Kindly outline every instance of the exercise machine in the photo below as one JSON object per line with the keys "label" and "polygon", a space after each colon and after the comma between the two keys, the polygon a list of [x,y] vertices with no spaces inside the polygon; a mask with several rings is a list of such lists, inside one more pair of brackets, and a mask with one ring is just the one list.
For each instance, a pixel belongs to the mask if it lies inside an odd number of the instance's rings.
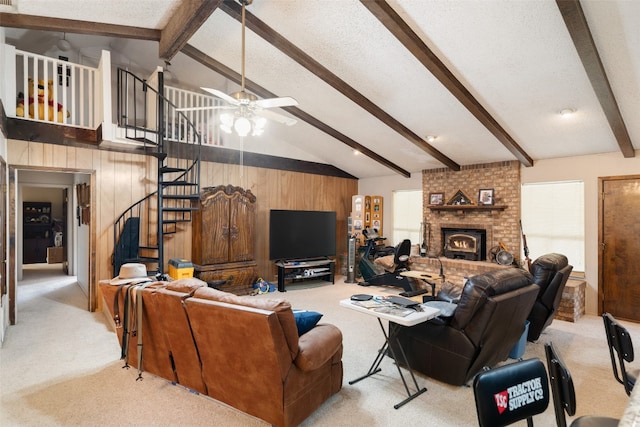
{"label": "exercise machine", "polygon": [[[418,290],[413,284],[412,278],[401,275],[400,272],[408,270],[408,264],[411,247],[411,243],[409,239],[404,240],[394,248],[394,253],[389,255],[376,257],[374,254],[380,241],[385,240],[385,238],[380,237],[375,230],[369,230],[365,233],[366,239],[366,244],[359,263],[360,273],[364,281],[357,283],[362,286],[393,286],[402,288],[407,292],[412,292]],[[382,264],[387,264],[385,268]]]}
{"label": "exercise machine", "polygon": [[[368,257],[372,260],[379,257],[391,255],[395,255],[395,248],[392,246],[385,246],[383,241],[386,241],[386,238],[379,235],[377,228],[365,228],[362,232],[366,242],[365,249],[369,249]],[[371,243],[371,246],[368,245]]]}

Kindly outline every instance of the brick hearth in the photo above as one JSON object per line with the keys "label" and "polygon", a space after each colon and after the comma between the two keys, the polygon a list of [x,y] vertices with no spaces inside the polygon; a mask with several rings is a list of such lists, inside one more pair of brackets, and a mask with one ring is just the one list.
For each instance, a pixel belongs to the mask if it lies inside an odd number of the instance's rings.
{"label": "brick hearth", "polygon": [[[464,285],[464,278],[489,272],[497,269],[510,268],[509,266],[503,266],[495,263],[480,261],[471,261],[455,259],[450,259],[443,257],[439,257],[439,260],[442,261],[443,271],[446,281],[454,284],[460,286]],[[440,264],[438,259],[432,258],[412,257],[410,267],[411,270],[423,271],[435,277],[439,275]]]}

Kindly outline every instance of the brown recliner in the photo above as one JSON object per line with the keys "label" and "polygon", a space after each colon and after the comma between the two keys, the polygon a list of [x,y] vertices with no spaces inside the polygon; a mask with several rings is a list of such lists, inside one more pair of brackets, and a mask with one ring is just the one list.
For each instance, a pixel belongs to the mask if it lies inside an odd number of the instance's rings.
{"label": "brown recliner", "polygon": [[563,291],[574,266],[569,264],[566,256],[555,253],[550,253],[539,257],[531,264],[530,271],[534,281],[540,288],[539,294],[531,311],[528,317],[530,323],[527,340],[533,341],[537,340],[544,329],[551,324],[555,316],[561,301]]}
{"label": "brown recliner", "polygon": [[524,332],[526,318],[534,303],[539,287],[533,283],[531,275],[523,269],[515,268],[501,269],[471,277],[464,286],[459,302],[451,318],[439,318],[411,327],[402,327],[398,337],[412,368],[434,379],[454,385],[464,385],[485,367],[491,367],[506,359],[512,349]]}

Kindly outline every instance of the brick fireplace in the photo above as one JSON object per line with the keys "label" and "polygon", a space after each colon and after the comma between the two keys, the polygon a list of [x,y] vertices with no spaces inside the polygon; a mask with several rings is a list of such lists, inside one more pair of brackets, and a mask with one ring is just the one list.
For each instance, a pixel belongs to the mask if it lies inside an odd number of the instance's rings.
{"label": "brick fireplace", "polygon": [[[521,240],[519,224],[520,216],[520,164],[515,161],[463,166],[459,172],[444,168],[423,171],[423,219],[429,226],[429,239],[428,246],[430,254],[443,256],[442,228],[467,228],[486,229],[486,251],[502,242],[518,261],[521,256]],[[460,190],[466,194],[477,207],[479,189],[494,189],[494,210],[489,206],[479,209],[468,208],[438,210],[429,205],[429,193],[444,193],[444,204]]]}
{"label": "brick fireplace", "polygon": [[[489,270],[502,267],[491,260],[490,250],[502,242],[519,264],[521,259],[520,210],[520,163],[515,161],[463,166],[459,172],[445,168],[426,170],[422,172],[423,192],[423,217],[428,226],[428,255],[440,257],[445,267],[447,278],[461,284],[463,278]],[[478,229],[486,231],[486,246],[484,255],[480,261],[464,259],[452,259],[444,257],[444,246],[443,229]],[[469,206],[433,206],[429,204],[430,193],[444,193],[444,205],[460,191],[467,195],[473,204]],[[494,189],[494,205],[488,206],[478,205],[479,189]],[[416,269],[427,269],[433,271],[436,260],[427,258],[422,260],[416,259]]]}

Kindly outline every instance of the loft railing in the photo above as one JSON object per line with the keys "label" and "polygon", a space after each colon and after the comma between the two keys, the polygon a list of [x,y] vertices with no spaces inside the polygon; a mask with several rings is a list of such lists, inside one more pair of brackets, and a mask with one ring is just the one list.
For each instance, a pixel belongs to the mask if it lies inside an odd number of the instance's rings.
{"label": "loft railing", "polygon": [[[183,122],[185,118],[192,122],[200,134],[203,145],[221,145],[221,135],[218,123],[218,110],[202,110],[186,111],[181,115],[174,109],[167,108],[166,114],[165,129],[166,139],[181,142],[187,142],[191,135],[187,132]],[[164,85],[164,95],[167,100],[178,108],[188,108],[195,107],[199,108],[220,106],[222,102],[211,96],[183,89]]]}
{"label": "loft railing", "polygon": [[[127,110],[119,112],[119,120],[112,120],[112,90],[110,53],[103,51],[97,68],[82,65],[33,53],[18,50],[13,46],[5,44],[6,73],[2,76],[6,90],[1,94],[7,116],[91,129],[103,125],[102,134],[105,140],[121,141],[120,137],[138,140],[146,138],[152,140],[157,132],[157,120],[155,106],[144,112],[142,105],[151,106],[150,102],[139,97],[133,102],[139,105],[133,110],[131,104],[126,106]],[[163,126],[165,139],[190,144],[196,143],[194,129],[200,134],[202,145],[223,145],[223,137],[217,124],[220,110],[203,110],[176,112],[176,108],[219,106],[223,102],[212,96],[171,86],[163,86],[165,112]],[[29,102],[30,80],[36,83],[32,92],[37,93],[37,83],[41,81],[41,97],[35,96]],[[157,89],[156,76],[161,73],[156,72],[145,83]],[[113,122],[126,126],[126,135],[119,135]],[[192,122],[193,126],[186,126],[186,121]],[[127,117],[126,123],[121,122],[122,117]],[[119,108],[124,106],[118,101]]]}
{"label": "loft railing", "polygon": [[29,120],[46,121],[72,126],[94,129],[102,122],[102,104],[100,74],[98,69],[15,49],[15,82],[14,91],[16,102],[16,116]]}

